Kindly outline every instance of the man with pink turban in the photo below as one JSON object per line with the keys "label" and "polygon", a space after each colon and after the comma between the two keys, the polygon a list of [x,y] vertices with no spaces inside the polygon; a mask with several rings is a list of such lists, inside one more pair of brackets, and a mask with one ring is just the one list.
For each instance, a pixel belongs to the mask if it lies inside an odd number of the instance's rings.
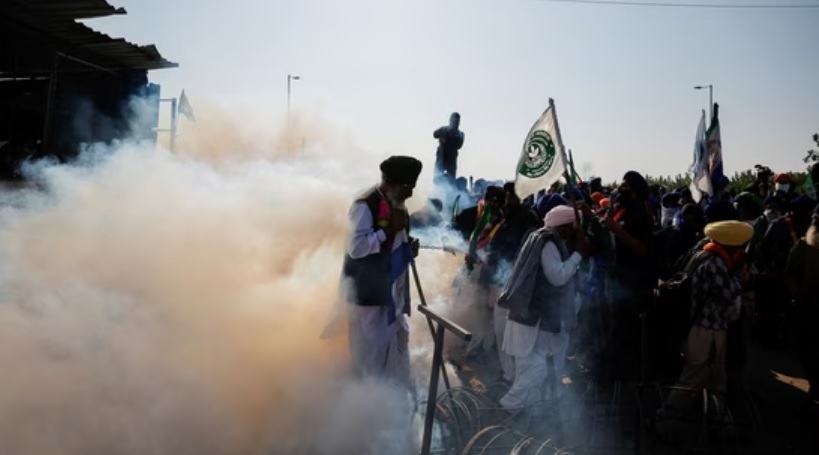
{"label": "man with pink turban", "polygon": [[[575,281],[580,261],[590,255],[591,247],[578,228],[574,208],[562,205],[549,210],[544,219],[545,227],[530,234],[517,257],[510,276],[501,293],[498,305],[509,310],[502,348],[515,359],[515,380],[509,391],[500,401],[501,406],[510,410],[520,410],[526,406],[543,400],[544,383],[548,377],[559,393],[570,333],[576,319],[574,302],[576,291]],[[554,370],[549,376],[547,359],[549,355],[553,356]]]}

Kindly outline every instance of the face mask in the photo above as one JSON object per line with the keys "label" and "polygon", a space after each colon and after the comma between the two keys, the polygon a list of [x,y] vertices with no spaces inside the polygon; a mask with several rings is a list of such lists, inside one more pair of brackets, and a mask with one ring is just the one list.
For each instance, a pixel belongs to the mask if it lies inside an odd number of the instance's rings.
{"label": "face mask", "polygon": [[766,209],[764,213],[766,218],[769,220],[767,221],[772,221],[780,217],[780,215],[778,211],[771,209]]}
{"label": "face mask", "polygon": [[661,215],[661,223],[663,227],[671,226],[675,219],[676,215],[679,211],[679,208],[673,207],[669,208],[663,208]]}
{"label": "face mask", "polygon": [[775,186],[775,190],[778,191],[788,192],[790,188],[790,184],[786,183],[776,183]]}

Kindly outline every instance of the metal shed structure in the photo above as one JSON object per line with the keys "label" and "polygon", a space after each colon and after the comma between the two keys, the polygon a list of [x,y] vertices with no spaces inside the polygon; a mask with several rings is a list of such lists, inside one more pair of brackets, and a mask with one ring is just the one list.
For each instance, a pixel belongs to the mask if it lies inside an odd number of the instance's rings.
{"label": "metal shed structure", "polygon": [[[94,30],[79,21],[87,19],[126,14],[126,10],[111,5],[105,0],[3,0],[0,4],[0,122],[0,178],[15,178],[19,163],[26,158],[51,156],[65,162],[76,155],[81,143],[107,141],[128,136],[155,140],[159,106],[159,86],[148,82],[147,71],[179,66],[165,59],[153,45],[138,45],[121,38],[114,38]],[[140,96],[143,120],[145,109],[156,111],[156,121],[143,121],[135,126],[130,120],[133,112],[131,101],[135,95]]]}

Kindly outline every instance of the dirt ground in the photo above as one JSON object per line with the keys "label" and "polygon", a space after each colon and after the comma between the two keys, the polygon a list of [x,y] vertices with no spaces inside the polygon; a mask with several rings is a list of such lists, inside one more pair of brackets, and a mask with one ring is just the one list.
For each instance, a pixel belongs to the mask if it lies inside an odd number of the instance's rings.
{"label": "dirt ground", "polygon": [[[752,349],[746,376],[747,386],[744,392],[732,393],[728,406],[736,426],[729,443],[718,439],[697,445],[678,442],[674,443],[658,437],[650,422],[661,400],[653,384],[642,388],[642,400],[635,400],[633,391],[639,390],[634,383],[619,388],[619,415],[627,417],[616,420],[622,427],[616,442],[621,447],[595,450],[587,449],[585,453],[620,453],[653,454],[714,453],[804,455],[819,453],[819,413],[816,406],[810,406],[807,397],[807,383],[803,378],[800,362],[791,351],[769,349],[757,346]],[[496,387],[501,375],[495,352],[487,352],[482,355],[450,359],[458,368],[459,380],[477,390]],[[516,428],[522,432],[533,431],[533,422],[559,426],[561,422],[546,423],[546,417],[528,417],[525,421],[510,419],[502,413],[493,421],[489,414],[483,414],[481,425],[488,426],[499,423]],[[585,381],[582,370],[570,359],[569,376],[563,380],[579,395]],[[600,407],[587,400],[580,406],[573,402],[567,406]],[[611,390],[606,390],[602,401],[612,403]],[[554,415],[559,405],[555,403],[548,413]],[[635,418],[641,406],[644,418]],[[578,447],[570,453],[580,454],[585,452]],[[638,427],[634,422],[643,420],[643,427]],[[507,453],[503,450],[491,453]],[[638,436],[641,442],[634,442]]]}

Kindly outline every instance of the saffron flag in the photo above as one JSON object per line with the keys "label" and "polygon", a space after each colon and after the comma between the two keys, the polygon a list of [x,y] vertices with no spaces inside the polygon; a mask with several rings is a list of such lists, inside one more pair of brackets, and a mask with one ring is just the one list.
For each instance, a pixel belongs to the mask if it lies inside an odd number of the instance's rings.
{"label": "saffron flag", "polygon": [[179,114],[183,115],[191,121],[196,122],[193,110],[185,93],[184,88],[180,97],[178,109]]}
{"label": "saffron flag", "polygon": [[517,173],[515,181],[515,191],[522,199],[541,190],[548,188],[562,177],[567,169],[566,153],[560,135],[554,102],[550,98],[550,105],[531,128],[525,140],[517,166]]}

